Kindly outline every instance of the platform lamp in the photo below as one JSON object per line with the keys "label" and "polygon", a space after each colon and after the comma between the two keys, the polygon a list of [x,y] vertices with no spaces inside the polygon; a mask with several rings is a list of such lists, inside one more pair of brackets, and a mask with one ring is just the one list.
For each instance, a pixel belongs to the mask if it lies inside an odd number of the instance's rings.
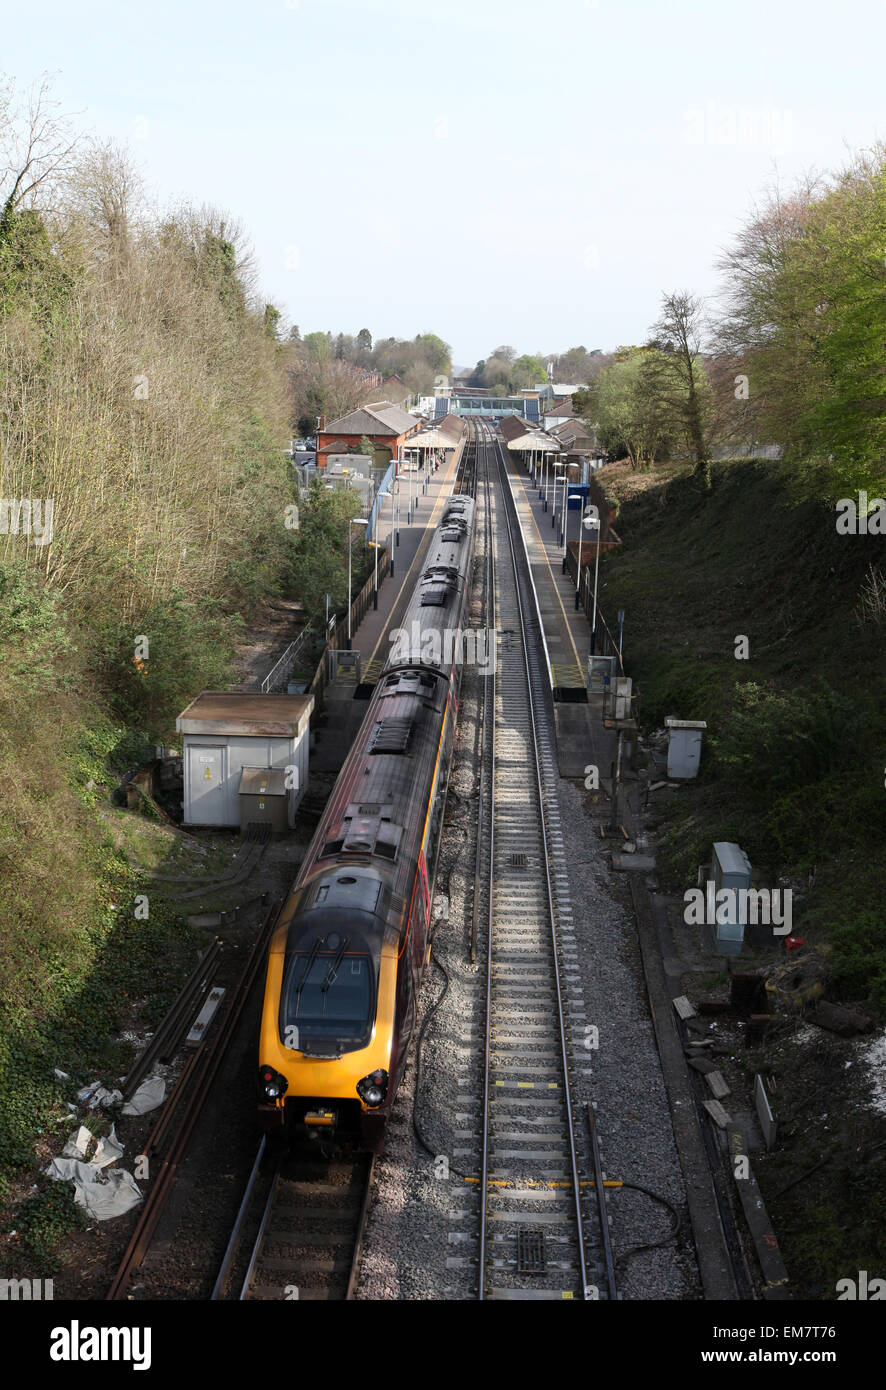
{"label": "platform lamp", "polygon": [[394,490],[395,480],[392,475],[389,487],[389,492],[391,507],[391,516],[389,544],[390,548],[389,573],[392,579],[394,576],[395,520],[394,515]]}
{"label": "platform lamp", "polygon": [[[553,474],[553,495],[551,511],[551,525],[554,529],[556,525],[557,511],[556,505],[557,499],[557,490],[559,482],[559,475]],[[560,469],[566,467],[562,461],[554,460],[551,465],[552,469]],[[564,491],[566,484],[566,476],[565,472],[563,476],[564,484]]]}
{"label": "platform lamp", "polygon": [[351,598],[352,586],[352,548],[351,527],[355,524],[363,526],[369,526],[368,518],[350,518],[348,524],[348,613],[347,636],[347,649],[351,650],[352,626]]}
{"label": "platform lamp", "polygon": [[[566,494],[567,488],[565,474],[564,476],[564,502],[563,525],[563,535],[562,540],[563,548],[562,571],[565,575],[567,566],[567,545],[568,523],[568,502],[575,500],[584,502],[583,494],[569,494],[567,499]],[[576,609],[579,603],[576,599]]]}
{"label": "platform lamp", "polygon": [[595,650],[598,583],[602,528],[599,510],[595,509],[597,515],[593,518],[589,516],[588,523],[593,521],[596,532],[596,546],[593,609],[591,625],[590,646],[590,653],[593,657]]}
{"label": "platform lamp", "polygon": [[377,611],[378,605],[378,527],[381,509],[381,497],[375,498],[375,512],[374,521],[372,529],[373,538],[371,542],[374,550],[374,578],[373,601],[373,609]]}
{"label": "platform lamp", "polygon": [[[580,602],[581,566],[583,543],[583,529],[599,529],[599,512],[594,504],[582,507],[582,514],[579,532],[578,564],[577,569],[577,580],[575,600],[575,610],[579,610]],[[599,558],[599,546],[596,557]]]}

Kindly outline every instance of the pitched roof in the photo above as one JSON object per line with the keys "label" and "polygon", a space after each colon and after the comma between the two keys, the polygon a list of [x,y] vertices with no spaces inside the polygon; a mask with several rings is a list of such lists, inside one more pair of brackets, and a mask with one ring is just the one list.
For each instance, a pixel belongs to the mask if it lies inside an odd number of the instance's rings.
{"label": "pitched roof", "polygon": [[506,440],[510,441],[519,437],[527,432],[528,428],[527,424],[521,417],[512,415],[513,416],[504,416],[499,422],[500,429]]}
{"label": "pitched roof", "polygon": [[387,401],[381,401],[359,407],[341,418],[330,423],[322,433],[328,434],[333,433],[345,435],[384,435],[397,436],[407,433],[419,424],[419,419]]}
{"label": "pitched roof", "polygon": [[551,434],[563,443],[569,444],[579,437],[591,437],[587,427],[581,419],[570,418],[551,430]]}

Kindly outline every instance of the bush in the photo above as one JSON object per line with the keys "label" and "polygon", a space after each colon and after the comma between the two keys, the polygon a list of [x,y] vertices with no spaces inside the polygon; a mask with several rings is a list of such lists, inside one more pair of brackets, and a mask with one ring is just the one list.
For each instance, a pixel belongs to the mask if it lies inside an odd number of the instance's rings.
{"label": "bush", "polygon": [[719,768],[757,796],[771,796],[774,791],[804,788],[837,768],[852,748],[860,720],[852,703],[820,678],[813,686],[788,691],[777,690],[751,682],[735,686],[735,704],[723,723],[723,733],[711,737],[710,744]]}

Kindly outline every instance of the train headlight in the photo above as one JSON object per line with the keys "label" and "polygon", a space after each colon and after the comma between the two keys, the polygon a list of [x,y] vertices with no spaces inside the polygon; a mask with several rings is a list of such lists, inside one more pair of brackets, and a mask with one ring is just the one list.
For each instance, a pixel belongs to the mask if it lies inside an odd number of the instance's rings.
{"label": "train headlight", "polygon": [[378,1107],[384,1100],[386,1095],[388,1083],[388,1072],[382,1069],[378,1069],[362,1079],[357,1085],[356,1089],[359,1096],[368,1107]]}
{"label": "train headlight", "polygon": [[283,1096],[288,1088],[288,1079],[269,1065],[262,1065],[259,1070],[259,1086],[262,1097],[267,1101],[272,1102]]}

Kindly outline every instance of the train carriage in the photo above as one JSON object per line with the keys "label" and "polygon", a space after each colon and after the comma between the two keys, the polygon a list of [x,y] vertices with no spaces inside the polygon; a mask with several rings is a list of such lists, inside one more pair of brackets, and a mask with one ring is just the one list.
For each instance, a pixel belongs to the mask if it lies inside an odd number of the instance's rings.
{"label": "train carriage", "polygon": [[267,1132],[282,1132],[294,1140],[352,1142],[379,1153],[414,1029],[418,991],[430,954],[431,906],[458,707],[462,624],[470,587],[474,534],[474,501],[456,494],[447,501],[398,634],[392,634],[392,648],[295,883],[280,912],[270,947],[260,1041],[260,1121]]}

